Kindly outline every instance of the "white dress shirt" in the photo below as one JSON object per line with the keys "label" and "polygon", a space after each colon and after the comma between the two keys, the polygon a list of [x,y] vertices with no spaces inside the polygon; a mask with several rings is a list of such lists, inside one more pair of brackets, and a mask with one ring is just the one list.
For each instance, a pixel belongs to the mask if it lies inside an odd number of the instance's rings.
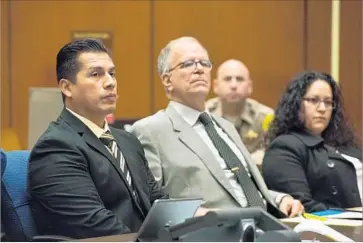
{"label": "white dress shirt", "polygon": [[362,162],[358,159],[342,153],[339,154],[350,162],[352,163],[355,168],[357,177],[357,182],[360,195],[361,201],[363,200],[362,197]]}
{"label": "white dress shirt", "polygon": [[[171,101],[170,104],[183,118],[193,128],[206,144],[210,149],[212,153],[218,162],[225,175],[228,179],[239,202],[243,207],[247,207],[248,203],[245,194],[236,177],[227,166],[224,160],[220,155],[217,149],[208,135],[203,124],[198,120],[199,116],[202,113],[198,111],[175,101]],[[247,164],[244,157],[242,153],[236,145],[224,131],[213,121],[214,126],[217,132],[221,138],[225,141],[242,163],[250,176]],[[261,192],[260,195],[262,197]]]}
{"label": "white dress shirt", "polygon": [[[66,109],[72,114],[78,118],[80,120],[94,133],[97,138],[100,138],[102,134],[108,131],[110,131],[107,121],[105,120],[104,128],[102,128],[97,125],[88,119],[76,113],[67,107]],[[105,144],[105,146],[108,150],[112,154],[111,150]]]}

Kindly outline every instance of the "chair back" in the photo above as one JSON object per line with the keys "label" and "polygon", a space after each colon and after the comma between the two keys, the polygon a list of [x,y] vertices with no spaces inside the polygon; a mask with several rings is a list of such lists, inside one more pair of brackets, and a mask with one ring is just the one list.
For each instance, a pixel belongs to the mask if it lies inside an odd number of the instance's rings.
{"label": "chair back", "polygon": [[[5,154],[1,148],[0,152],[1,160],[1,191],[3,188],[2,181],[2,177],[6,167],[6,163]],[[6,239],[4,231],[3,223],[3,219],[1,217],[1,226],[0,230],[1,234],[1,238],[0,240],[2,241],[6,241]]]}
{"label": "chair back", "polygon": [[6,167],[6,162],[7,162],[6,160],[4,151],[2,149],[0,150],[1,156],[1,179],[3,175]]}
{"label": "chair back", "polygon": [[20,150],[24,148],[21,146],[19,138],[15,129],[11,128],[3,128],[5,129],[1,129],[0,133],[1,139],[0,138],[1,144],[1,146],[3,150],[7,151]]}
{"label": "chair back", "polygon": [[29,241],[37,234],[36,230],[36,226],[33,219],[28,202],[27,183],[27,174],[28,162],[30,151],[24,150],[14,151],[1,153],[1,166],[3,169],[3,164],[6,165],[2,178],[1,189],[1,215],[4,228],[4,232],[8,240],[13,241]]}

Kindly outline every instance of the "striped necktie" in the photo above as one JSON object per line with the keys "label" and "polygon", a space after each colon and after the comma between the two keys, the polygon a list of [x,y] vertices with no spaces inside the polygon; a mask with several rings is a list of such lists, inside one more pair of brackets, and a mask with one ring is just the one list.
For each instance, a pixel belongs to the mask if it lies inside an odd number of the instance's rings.
{"label": "striped necktie", "polygon": [[107,131],[101,135],[100,139],[103,144],[105,144],[118,163],[122,172],[123,172],[126,179],[134,194],[135,196],[135,191],[132,184],[131,176],[128,169],[126,164],[125,159],[118,147],[115,139],[110,132],[111,131]]}
{"label": "striped necktie", "polygon": [[262,198],[259,193],[254,183],[248,174],[245,168],[233,151],[223,139],[219,135],[213,124],[211,117],[205,112],[202,112],[199,117],[199,121],[203,124],[208,135],[216,148],[228,167],[235,175],[244,192],[249,206],[254,207],[259,207],[266,208]]}

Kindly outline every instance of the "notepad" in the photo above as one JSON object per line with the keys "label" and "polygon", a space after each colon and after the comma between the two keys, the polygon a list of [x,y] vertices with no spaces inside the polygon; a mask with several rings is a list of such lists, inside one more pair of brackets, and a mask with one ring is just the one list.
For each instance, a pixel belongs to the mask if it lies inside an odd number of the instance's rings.
{"label": "notepad", "polygon": [[327,210],[311,213],[314,215],[328,218],[345,219],[351,219],[362,220],[363,217],[362,212],[363,211],[358,212],[360,211],[352,212],[354,211],[337,210],[329,209],[331,210]]}

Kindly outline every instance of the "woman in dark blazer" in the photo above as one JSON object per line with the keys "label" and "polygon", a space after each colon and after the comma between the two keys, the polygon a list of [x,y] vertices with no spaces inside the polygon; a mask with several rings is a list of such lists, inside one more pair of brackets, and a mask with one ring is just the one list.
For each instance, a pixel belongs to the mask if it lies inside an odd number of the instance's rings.
{"label": "woman in dark blazer", "polygon": [[269,145],[264,157],[262,168],[264,178],[269,189],[287,193],[302,202],[307,212],[321,211],[331,208],[345,208],[362,206],[362,150],[356,145],[354,133],[346,121],[342,103],[342,97],[339,86],[330,75],[317,72],[305,72],[290,82],[282,96],[279,104],[275,112],[276,116],[270,127],[267,140]]}

